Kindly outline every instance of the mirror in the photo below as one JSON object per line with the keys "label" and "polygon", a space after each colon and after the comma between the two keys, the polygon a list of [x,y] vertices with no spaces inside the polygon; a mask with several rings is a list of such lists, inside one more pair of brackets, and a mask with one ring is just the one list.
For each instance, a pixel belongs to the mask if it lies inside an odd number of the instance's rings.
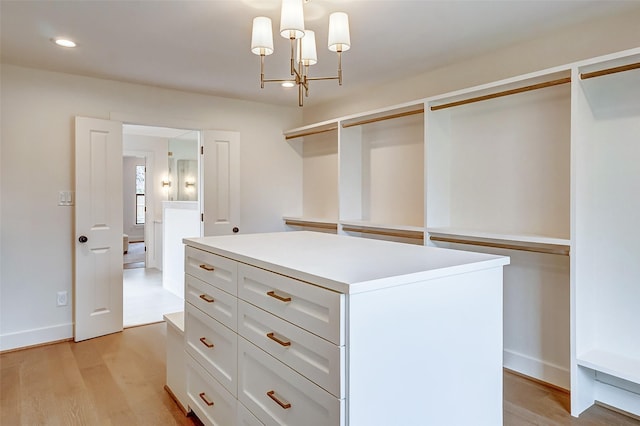
{"label": "mirror", "polygon": [[198,155],[198,142],[199,132],[195,131],[190,131],[178,137],[169,139],[168,144],[168,170],[169,178],[172,183],[169,189],[169,201],[198,201],[199,178],[197,157]]}

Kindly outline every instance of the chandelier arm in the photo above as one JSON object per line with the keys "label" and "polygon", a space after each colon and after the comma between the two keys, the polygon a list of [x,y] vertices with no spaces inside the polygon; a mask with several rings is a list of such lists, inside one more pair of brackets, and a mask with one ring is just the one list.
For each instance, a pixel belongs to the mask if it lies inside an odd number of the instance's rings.
{"label": "chandelier arm", "polygon": [[290,75],[294,77],[294,74],[300,76],[295,68],[294,53],[295,55],[295,45],[294,47],[295,40],[292,36],[290,39]]}
{"label": "chandelier arm", "polygon": [[305,89],[305,96],[308,97],[309,95],[309,86],[308,81],[309,69],[309,65],[305,65],[304,67],[305,71],[304,76],[304,80],[303,84]]}
{"label": "chandelier arm", "polygon": [[332,77],[307,77],[308,82],[309,81],[328,80],[339,80],[340,77],[339,76],[336,76]]}
{"label": "chandelier arm", "polygon": [[342,51],[340,50],[337,51],[338,59],[338,76],[339,84],[341,87],[342,83]]}
{"label": "chandelier arm", "polygon": [[264,79],[264,82],[267,83],[280,83],[291,82],[291,79]]}
{"label": "chandelier arm", "polygon": [[298,93],[299,107],[302,107],[303,105],[303,88],[302,84],[298,84]]}

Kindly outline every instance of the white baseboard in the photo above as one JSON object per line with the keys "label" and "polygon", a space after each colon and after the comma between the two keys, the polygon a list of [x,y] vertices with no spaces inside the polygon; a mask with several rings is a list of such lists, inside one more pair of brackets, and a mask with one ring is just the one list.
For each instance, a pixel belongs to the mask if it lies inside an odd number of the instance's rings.
{"label": "white baseboard", "polygon": [[0,352],[53,342],[73,338],[73,323],[68,323],[47,327],[22,331],[0,335]]}
{"label": "white baseboard", "polygon": [[511,370],[567,390],[570,390],[570,372],[568,368],[564,368],[541,360],[530,357],[526,355],[504,349],[503,354],[503,366]]}

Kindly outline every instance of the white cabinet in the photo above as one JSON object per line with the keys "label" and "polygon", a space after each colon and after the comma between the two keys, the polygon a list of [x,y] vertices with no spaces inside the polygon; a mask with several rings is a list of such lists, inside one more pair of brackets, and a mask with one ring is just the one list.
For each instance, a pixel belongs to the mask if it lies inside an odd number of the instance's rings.
{"label": "white cabinet", "polygon": [[[202,283],[190,275],[190,271],[202,272],[186,263],[187,301],[186,341],[189,363],[187,384],[190,406],[205,424],[243,424],[345,426],[403,424],[493,425],[502,423],[502,268],[509,258],[313,232],[289,232],[185,239],[187,258],[207,259],[206,266],[225,264],[226,276],[235,278],[235,290],[222,280],[227,298],[237,293],[236,309],[231,309],[236,322],[225,324],[226,314],[215,320],[216,311],[210,309],[219,299],[209,286],[215,276]],[[214,302],[201,301],[199,291]],[[235,408],[236,420],[228,420]],[[237,395],[236,405],[228,398]],[[450,412],[457,411],[453,424]]]}
{"label": "white cabinet", "polygon": [[344,401],[332,395],[282,362],[266,353],[240,336],[239,354],[240,362],[239,378],[240,382],[239,400],[266,425],[281,426],[292,426],[299,425],[320,426],[339,425],[343,424],[345,416],[344,407]]}
{"label": "white cabinet", "polygon": [[227,426],[235,424],[237,416],[237,400],[218,382],[204,370],[200,364],[191,357],[186,356],[187,372],[187,392],[189,408],[196,413],[199,419],[206,424],[216,426]]}
{"label": "white cabinet", "polygon": [[176,402],[182,411],[186,413],[187,402],[186,389],[186,369],[184,345],[184,312],[177,312],[163,315],[166,325],[166,382],[165,389]]}

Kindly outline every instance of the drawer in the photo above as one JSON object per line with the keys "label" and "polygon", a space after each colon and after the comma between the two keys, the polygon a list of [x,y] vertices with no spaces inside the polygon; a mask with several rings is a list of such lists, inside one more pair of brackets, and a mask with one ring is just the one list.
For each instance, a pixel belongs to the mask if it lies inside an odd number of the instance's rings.
{"label": "drawer", "polygon": [[205,282],[237,296],[237,262],[202,250],[187,246],[185,249],[185,273],[193,276]]}
{"label": "drawer", "polygon": [[238,326],[239,334],[276,358],[339,398],[344,397],[344,382],[341,378],[344,366],[345,354],[344,346],[337,346],[321,338],[268,313],[242,300],[238,302]]}
{"label": "drawer", "polygon": [[238,297],[278,316],[338,345],[344,345],[343,321],[344,317],[344,295],[294,279],[251,266],[238,263]]}
{"label": "drawer", "polygon": [[264,426],[262,422],[261,422],[245,407],[241,403],[237,403],[237,426]]}
{"label": "drawer", "polygon": [[237,417],[237,400],[219,383],[213,378],[191,357],[187,355],[186,369],[187,395],[189,408],[196,413],[201,422],[207,425],[224,426],[234,425]]}
{"label": "drawer", "polygon": [[240,336],[238,344],[239,354],[239,399],[264,425],[284,426],[288,425],[323,426],[339,426],[344,423],[344,399],[338,399]]}
{"label": "drawer", "polygon": [[186,303],[185,324],[185,344],[187,353],[202,365],[206,371],[223,384],[230,393],[237,396],[237,334],[214,319],[208,316],[188,303]]}
{"label": "drawer", "polygon": [[237,299],[236,297],[198,279],[189,275],[185,275],[185,300],[189,303],[223,324],[233,330],[237,330]]}

